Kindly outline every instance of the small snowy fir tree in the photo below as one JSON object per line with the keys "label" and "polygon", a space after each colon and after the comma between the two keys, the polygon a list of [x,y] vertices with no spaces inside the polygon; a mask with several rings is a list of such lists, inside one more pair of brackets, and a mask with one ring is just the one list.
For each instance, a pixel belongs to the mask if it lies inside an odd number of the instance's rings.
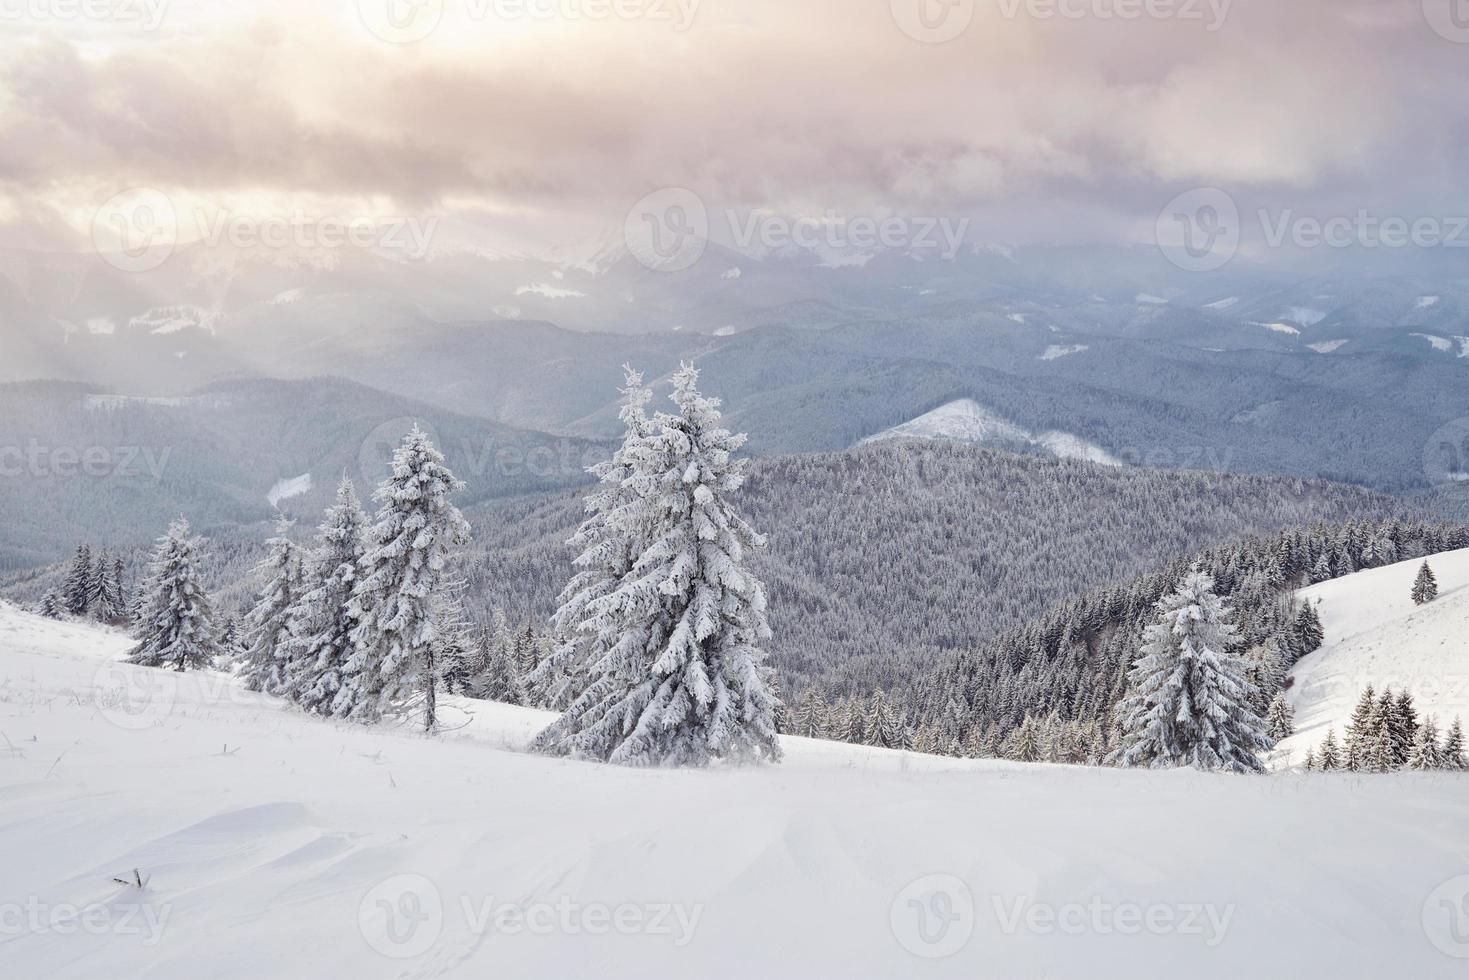
{"label": "small snowy fir tree", "polygon": [[1438,595],[1438,587],[1436,578],[1429,564],[1426,560],[1422,565],[1414,582],[1412,590],[1412,598],[1416,605],[1423,605],[1434,601]]}
{"label": "small snowy fir tree", "polygon": [[122,589],[120,560],[108,561],[105,554],[96,563],[93,586],[94,599],[92,613],[102,623],[119,623],[127,618],[127,603]]}
{"label": "small snowy fir tree", "polygon": [[129,653],[129,662],[146,666],[170,668],[180,671],[209,667],[217,654],[217,630],[213,621],[211,605],[200,581],[196,539],[190,538],[188,522],[180,520],[171,525],[165,537],[159,540],[151,562],[145,589],[140,594],[140,607],[132,635],[139,642]]}
{"label": "small snowy fir tree", "polygon": [[332,705],[335,716],[370,724],[390,715],[419,710],[427,732],[436,728],[438,671],[434,659],[436,635],[432,612],[433,597],[442,583],[447,556],[470,540],[470,527],[449,498],[464,487],[445,464],[444,457],[417,425],[394,452],[391,475],[373,493],[380,507],[365,537],[365,550],[348,612],[354,623],[351,635],[353,651],[345,666],[344,682]]}
{"label": "small snowy fir tree", "polygon": [[284,659],[285,645],[290,637],[290,613],[300,596],[302,571],[299,551],[287,535],[291,524],[282,517],[277,523],[275,536],[267,541],[267,554],[255,570],[262,584],[257,600],[246,619],[243,662],[241,673],[249,690],[283,695],[288,685]]}
{"label": "small snowy fir tree", "polygon": [[815,688],[808,688],[799,703],[796,713],[796,734],[807,738],[822,739],[827,738],[827,709],[826,702]]}
{"label": "small snowy fir tree", "polygon": [[1343,761],[1334,728],[1329,728],[1321,747],[1319,767],[1321,771],[1326,772],[1336,771],[1342,768]]}
{"label": "small snowy fir tree", "polygon": [[1286,699],[1285,694],[1282,690],[1276,694],[1269,707],[1267,715],[1268,732],[1271,739],[1278,742],[1290,737],[1294,731],[1293,722],[1295,712]]}
{"label": "small snowy fir tree", "polygon": [[84,616],[89,609],[93,567],[90,549],[87,545],[78,545],[62,589],[62,597],[66,611],[74,616]]}
{"label": "small snowy fir tree", "polygon": [[1418,727],[1413,745],[1406,764],[1409,769],[1416,771],[1430,771],[1444,768],[1444,761],[1439,744],[1437,724],[1431,716],[1426,718]]}
{"label": "small snowy fir tree", "polygon": [[1308,746],[1307,752],[1302,765],[1304,771],[1310,772],[1318,770],[1319,765],[1314,746]]}
{"label": "small snowy fir tree", "polygon": [[285,642],[286,693],[311,713],[330,716],[334,698],[342,686],[344,665],[352,650],[350,635],[352,624],[348,611],[363,550],[363,532],[367,521],[351,480],[343,477],[337,489],[335,503],[329,508],[319,528],[317,542],[308,560],[301,595],[287,615],[289,635]]}
{"label": "small snowy fir tree", "polygon": [[1324,641],[1324,629],[1314,603],[1306,602],[1302,607],[1295,621],[1294,626],[1299,654],[1304,656],[1319,649]]}
{"label": "small snowy fir tree", "polygon": [[1258,754],[1270,748],[1263,721],[1249,704],[1254,693],[1245,678],[1245,663],[1230,651],[1239,643],[1230,610],[1213,591],[1213,579],[1201,571],[1191,572],[1177,592],[1159,602],[1159,620],[1147,629],[1141,655],[1129,673],[1129,693],[1118,707],[1125,737],[1109,759],[1116,765],[1158,768],[1188,766],[1208,770],[1220,769],[1232,772],[1263,772]]}
{"label": "small snowy fir tree", "polygon": [[1031,715],[1027,714],[1020,725],[1012,732],[1006,747],[1006,758],[1022,762],[1036,762],[1041,760],[1042,754],[1040,723]]}
{"label": "small snowy fir tree", "polygon": [[[646,441],[652,429],[645,409],[653,393],[643,385],[642,375],[626,366],[620,418],[624,425],[623,443],[610,458],[588,469],[600,482],[585,499],[586,518],[567,544],[579,552],[573,563],[576,571],[562,593],[551,624],[557,638],[551,653],[526,677],[527,687],[538,693],[540,701],[559,710],[577,704],[584,710],[596,701],[579,702],[577,698],[589,680],[593,665],[603,660],[620,636],[598,630],[588,607],[615,592],[649,541],[653,525],[631,521],[638,495],[634,482],[639,461],[646,458]],[[576,719],[571,717],[545,731],[535,744],[548,749]]]}
{"label": "small snowy fir tree", "polygon": [[1366,752],[1366,747],[1372,736],[1372,720],[1376,703],[1376,696],[1373,686],[1369,684],[1364,690],[1349,722],[1346,731],[1346,751],[1342,766],[1351,771],[1358,771]]}
{"label": "small snowy fir tree", "polygon": [[63,618],[63,610],[61,600],[56,592],[52,591],[46,593],[37,607],[37,613],[43,617],[58,620]]}
{"label": "small snowy fir tree", "polygon": [[1461,719],[1456,717],[1445,738],[1441,751],[1443,768],[1450,770],[1462,770],[1466,768],[1465,748],[1463,728]]}
{"label": "small snowy fir tree", "polygon": [[702,765],[717,759],[736,761],[778,760],[781,752],[775,724],[776,703],[768,688],[761,645],[769,636],[764,585],[746,568],[749,555],[765,541],[735,513],[729,499],[744,484],[745,463],[731,458],[746,440],[722,427],[716,401],[699,394],[695,367],[686,364],[673,376],[675,413],[657,415],[645,436],[627,439],[623,456],[631,498],[607,515],[610,541],[631,543],[637,556],[612,591],[585,603],[578,632],[598,638],[587,684],[564,715],[537,739],[542,750],[628,765]]}

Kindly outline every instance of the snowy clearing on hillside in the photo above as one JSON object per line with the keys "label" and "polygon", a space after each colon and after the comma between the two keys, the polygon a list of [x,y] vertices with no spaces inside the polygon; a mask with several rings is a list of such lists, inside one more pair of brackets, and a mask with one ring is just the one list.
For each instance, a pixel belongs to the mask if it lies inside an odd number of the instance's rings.
{"label": "snowy clearing on hillside", "polygon": [[1169,301],[1163,297],[1153,294],[1144,292],[1136,294],[1135,302],[1147,305],[1166,305]]}
{"label": "snowy clearing on hillside", "polygon": [[1299,764],[1310,746],[1318,746],[1332,727],[1340,743],[1362,690],[1370,683],[1380,695],[1385,686],[1397,691],[1408,688],[1414,696],[1419,716],[1436,715],[1441,729],[1446,729],[1458,715],[1469,725],[1469,549],[1432,556],[1428,561],[1439,582],[1439,598],[1424,606],[1416,606],[1411,599],[1412,585],[1423,560],[1417,559],[1357,573],[1300,590],[1299,599],[1317,603],[1325,634],[1325,646],[1301,660],[1292,670],[1288,698],[1296,711],[1294,736],[1276,747],[1283,764]]}
{"label": "snowy clearing on hillside", "polygon": [[1324,311],[1308,307],[1295,306],[1290,308],[1282,318],[1305,327],[1311,327],[1323,320],[1328,314]]}
{"label": "snowy clearing on hillside", "polygon": [[1322,354],[1329,354],[1334,352],[1349,342],[1349,339],[1337,339],[1335,340],[1325,341],[1308,344],[1307,347],[1313,351]]}
{"label": "snowy clearing on hillside", "polygon": [[1050,345],[1038,359],[1047,361],[1056,359],[1087,351],[1089,347],[1083,344],[1074,344],[1070,345]]}
{"label": "snowy clearing on hillside", "polygon": [[309,472],[298,476],[277,481],[267,493],[267,499],[272,507],[278,507],[281,501],[287,499],[309,493],[313,486],[312,476]]}
{"label": "snowy clearing on hillside", "polygon": [[1289,324],[1278,322],[1255,322],[1253,325],[1262,327],[1273,332],[1281,333],[1289,335],[1299,335],[1301,331],[1296,327]]}
{"label": "snowy clearing on hillside", "polygon": [[1071,433],[1054,431],[1035,434],[1007,420],[971,399],[961,399],[945,404],[919,417],[861,440],[858,446],[893,438],[914,438],[956,441],[988,446],[1009,446],[1026,445],[1044,449],[1059,458],[1084,460],[1114,466],[1123,466],[1123,462],[1100,447]]}
{"label": "snowy clearing on hillside", "polygon": [[528,755],[519,751],[547,714],[450,698],[462,727],[433,739],[402,729],[368,729],[309,718],[214,671],[180,674],[116,664],[128,642],[119,635],[40,619],[0,605],[0,691],[5,825],[3,953],[7,977],[170,978],[639,977],[1237,977],[1253,972],[1296,977],[1461,977],[1469,947],[1439,903],[1463,898],[1469,801],[1463,777],[1435,774],[1234,777],[954,760],[787,737],[784,764],[757,770],[635,771]]}
{"label": "snowy clearing on hillside", "polygon": [[1418,297],[1415,304],[1415,308],[1422,309],[1433,307],[1439,302],[1440,297],[1436,295],[1428,295]]}
{"label": "snowy clearing on hillside", "polygon": [[1434,335],[1419,333],[1412,333],[1411,336],[1427,341],[1436,351],[1448,352],[1453,348],[1453,342],[1446,338]]}
{"label": "snowy clearing on hillside", "polygon": [[1235,305],[1239,302],[1239,298],[1231,296],[1211,303],[1205,304],[1203,308],[1212,310],[1221,311],[1229,308]]}

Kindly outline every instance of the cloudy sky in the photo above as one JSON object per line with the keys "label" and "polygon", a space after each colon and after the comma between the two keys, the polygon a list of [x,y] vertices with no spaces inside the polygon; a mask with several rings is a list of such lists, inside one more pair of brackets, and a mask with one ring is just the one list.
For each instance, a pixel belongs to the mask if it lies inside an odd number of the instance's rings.
{"label": "cloudy sky", "polygon": [[1469,0],[542,0],[0,0],[0,243],[53,248],[84,240],[98,206],[123,189],[139,186],[240,214],[437,214],[493,243],[540,246],[620,224],[635,201],[663,187],[692,188],[713,210],[758,208],[788,214],[966,215],[973,237],[1002,241],[1145,241],[1163,205],[1193,187],[1223,187],[1245,208],[1270,207],[1319,214],[1444,215],[1468,213]]}

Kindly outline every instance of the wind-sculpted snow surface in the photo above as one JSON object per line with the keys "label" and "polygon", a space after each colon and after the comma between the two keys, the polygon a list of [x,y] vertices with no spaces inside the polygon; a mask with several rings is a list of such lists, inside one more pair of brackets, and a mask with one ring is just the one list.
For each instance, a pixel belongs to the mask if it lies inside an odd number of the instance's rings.
{"label": "wind-sculpted snow surface", "polygon": [[126,637],[0,609],[0,868],[0,974],[30,978],[293,978],[868,977],[1409,977],[1461,978],[1469,957],[1465,833],[1469,812],[1465,777],[1444,774],[1219,776],[961,761],[786,737],[786,762],[755,769],[627,770],[521,752],[548,714],[448,698],[442,708],[461,727],[430,739],[406,727],[364,728],[312,718],[213,670],[181,674],[121,664]]}

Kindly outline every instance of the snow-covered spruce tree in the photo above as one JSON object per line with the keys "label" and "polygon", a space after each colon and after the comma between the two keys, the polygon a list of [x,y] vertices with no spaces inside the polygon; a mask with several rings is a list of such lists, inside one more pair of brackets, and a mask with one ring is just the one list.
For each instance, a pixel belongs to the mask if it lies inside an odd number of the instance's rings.
{"label": "snow-covered spruce tree", "polygon": [[1444,761],[1439,744],[1437,724],[1430,715],[1418,727],[1416,736],[1406,764],[1409,769],[1416,771],[1427,771],[1445,768]]}
{"label": "snow-covered spruce tree", "polygon": [[587,516],[567,544],[579,551],[573,562],[576,571],[560,595],[551,623],[556,638],[551,653],[525,677],[525,685],[545,705],[568,712],[568,716],[542,733],[534,745],[545,750],[573,728],[577,720],[570,712],[589,708],[597,701],[577,699],[591,678],[593,665],[603,660],[621,636],[599,630],[588,606],[614,593],[652,539],[651,515],[637,507],[638,491],[634,481],[639,474],[638,465],[649,461],[646,441],[653,431],[646,410],[653,393],[644,386],[642,374],[625,365],[620,418],[625,428],[622,444],[609,458],[588,469],[600,482],[584,501]]}
{"label": "snow-covered spruce tree", "polygon": [[737,761],[778,760],[781,753],[775,722],[775,702],[767,687],[761,643],[769,638],[764,587],[746,567],[747,556],[765,541],[736,514],[728,498],[744,484],[745,463],[731,459],[746,439],[721,427],[717,401],[699,394],[695,367],[686,364],[673,376],[675,413],[656,415],[644,436],[626,439],[623,449],[631,498],[606,515],[610,540],[632,543],[637,556],[611,592],[586,602],[577,631],[597,638],[588,683],[564,715],[536,740],[543,750],[629,765],[702,765],[717,759]]}
{"label": "snow-covered spruce tree", "polygon": [[1450,770],[1462,770],[1469,766],[1469,761],[1465,757],[1465,745],[1463,729],[1461,718],[1456,717],[1446,736],[1441,751],[1443,767]]}
{"label": "snow-covered spruce tree", "polygon": [[188,522],[180,520],[173,523],[155,548],[146,584],[139,597],[140,606],[132,634],[139,643],[129,652],[129,662],[146,666],[170,668],[180,671],[209,667],[218,653],[216,628],[209,599],[201,584],[196,539],[190,538]]}
{"label": "snow-covered spruce tree", "polygon": [[44,595],[37,608],[38,615],[46,618],[58,620],[63,617],[63,611],[61,599],[54,590]]}
{"label": "snow-covered spruce tree", "polygon": [[241,674],[249,690],[283,695],[289,685],[283,656],[290,633],[290,612],[301,595],[302,563],[298,550],[288,536],[291,524],[282,517],[277,523],[275,536],[267,541],[267,554],[254,571],[262,583],[256,602],[246,617]]}
{"label": "snow-covered spruce tree", "polygon": [[1264,722],[1250,705],[1253,692],[1245,677],[1245,664],[1231,652],[1238,642],[1230,610],[1213,591],[1213,580],[1205,572],[1193,571],[1186,578],[1178,591],[1158,602],[1159,618],[1145,633],[1141,655],[1129,673],[1130,691],[1118,709],[1124,732],[1123,741],[1108,759],[1115,765],[1160,768],[1187,766],[1208,770],[1220,769],[1232,772],[1263,772],[1258,754],[1271,748]]}
{"label": "snow-covered spruce tree", "polygon": [[1343,767],[1343,763],[1334,728],[1329,728],[1321,748],[1319,769],[1326,772],[1335,771]]}
{"label": "snow-covered spruce tree", "polygon": [[822,739],[827,738],[827,705],[820,693],[814,688],[808,688],[799,703],[796,713],[796,734],[809,738]]}
{"label": "snow-covered spruce tree", "polygon": [[1294,623],[1295,640],[1301,656],[1309,654],[1320,648],[1324,641],[1324,629],[1314,604],[1307,602],[1303,605]]}
{"label": "snow-covered spruce tree", "polygon": [[96,564],[92,591],[94,596],[92,613],[102,623],[117,623],[127,619],[127,604],[122,590],[121,577],[121,560],[107,561],[105,551]]}
{"label": "snow-covered spruce tree", "polygon": [[332,714],[332,703],[343,682],[343,667],[352,651],[348,610],[363,552],[363,536],[366,520],[352,481],[344,476],[338,487],[334,504],[327,510],[313,550],[307,558],[301,593],[285,617],[289,633],[281,650],[286,682],[282,693],[292,698],[308,712],[328,716]]}
{"label": "snow-covered spruce tree", "polygon": [[1276,694],[1269,707],[1266,719],[1270,738],[1276,742],[1281,741],[1291,736],[1294,731],[1293,722],[1294,710],[1287,701],[1283,691]]}
{"label": "snow-covered spruce tree", "polygon": [[85,586],[85,599],[88,612],[94,619],[104,619],[101,607],[106,587],[106,582],[110,567],[109,556],[105,550],[101,550],[95,554]]}
{"label": "snow-covered spruce tree", "polygon": [[93,566],[89,546],[84,544],[77,547],[73,560],[62,588],[62,597],[65,610],[73,616],[84,616],[89,609]]}
{"label": "snow-covered spruce tree", "polygon": [[373,493],[379,508],[365,536],[365,548],[349,609],[354,624],[351,634],[353,652],[344,666],[344,682],[333,701],[334,716],[371,724],[386,716],[420,710],[426,730],[432,731],[437,723],[437,667],[434,661],[435,626],[432,613],[433,597],[442,584],[447,555],[469,541],[470,528],[449,497],[464,488],[426,434],[416,426],[394,452],[391,475]]}
{"label": "snow-covered spruce tree", "polygon": [[1343,767],[1348,770],[1355,771],[1359,769],[1372,735],[1376,696],[1373,686],[1369,684],[1361,695],[1346,729],[1346,749]]}
{"label": "snow-covered spruce tree", "polygon": [[1431,602],[1438,597],[1438,587],[1436,578],[1428,562],[1424,561],[1420,568],[1412,589],[1412,598],[1416,605],[1423,605]]}
{"label": "snow-covered spruce tree", "polygon": [[873,691],[864,725],[867,744],[877,747],[895,749],[903,747],[903,737],[902,726],[882,690]]}

